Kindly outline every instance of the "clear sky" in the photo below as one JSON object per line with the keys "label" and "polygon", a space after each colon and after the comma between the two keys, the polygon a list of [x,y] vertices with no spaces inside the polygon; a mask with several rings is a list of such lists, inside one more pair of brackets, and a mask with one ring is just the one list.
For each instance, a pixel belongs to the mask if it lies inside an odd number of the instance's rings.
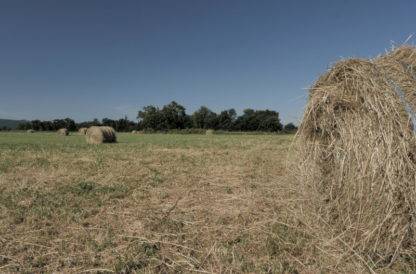
{"label": "clear sky", "polygon": [[252,0],[82,0],[0,0],[0,118],[46,120],[69,117],[81,121],[107,117],[117,119],[126,116],[135,121],[137,111],[147,105],[163,106],[173,100],[185,106],[189,115],[203,104],[217,112],[229,108],[235,108],[239,114],[246,108],[278,110],[283,123],[294,122],[300,119],[307,99],[307,88],[333,63],[343,57],[373,57],[391,47],[391,40],[402,44],[408,36],[416,32],[416,1],[354,0],[288,0],[284,1]]}

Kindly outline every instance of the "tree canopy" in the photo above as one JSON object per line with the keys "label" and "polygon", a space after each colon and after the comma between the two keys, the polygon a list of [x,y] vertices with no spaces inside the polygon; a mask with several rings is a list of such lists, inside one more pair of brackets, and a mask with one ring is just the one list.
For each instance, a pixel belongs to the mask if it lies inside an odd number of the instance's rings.
{"label": "tree canopy", "polygon": [[190,115],[186,114],[186,108],[173,100],[161,108],[151,105],[146,106],[137,112],[137,118],[138,122],[131,121],[126,117],[116,120],[105,118],[100,121],[96,119],[79,123],[69,118],[61,119],[56,119],[52,121],[47,121],[33,120],[29,122],[19,124],[18,129],[24,130],[31,129],[39,131],[51,131],[66,128],[71,131],[75,131],[80,128],[100,125],[113,127],[116,131],[123,132],[134,130],[161,131],[166,131],[178,129],[209,129],[229,131],[237,131],[294,132],[297,130],[296,126],[292,123],[283,126],[280,120],[278,112],[273,110],[256,110],[249,108],[244,110],[242,115],[238,116],[236,110],[232,108],[222,111],[217,114],[206,106],[202,106]]}

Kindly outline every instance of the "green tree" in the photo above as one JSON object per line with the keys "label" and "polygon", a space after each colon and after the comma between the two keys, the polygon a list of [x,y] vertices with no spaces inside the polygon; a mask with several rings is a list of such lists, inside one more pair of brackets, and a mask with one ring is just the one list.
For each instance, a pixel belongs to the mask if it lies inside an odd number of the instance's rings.
{"label": "green tree", "polygon": [[69,118],[65,118],[64,120],[65,124],[65,128],[66,128],[70,131],[76,131],[77,129],[76,125],[74,120]]}
{"label": "green tree", "polygon": [[284,126],[284,131],[288,133],[294,133],[298,130],[298,126],[297,128],[293,123],[289,123]]}
{"label": "green tree", "polygon": [[174,101],[173,101],[169,104],[164,106],[162,110],[161,111],[163,118],[164,122],[163,123],[166,127],[166,129],[182,129],[190,127],[190,119],[185,110],[187,110],[183,106],[179,104]]}
{"label": "green tree", "polygon": [[41,129],[41,121],[39,120],[32,120],[31,123],[31,129],[38,131]]}
{"label": "green tree", "polygon": [[243,131],[265,131],[274,132],[281,131],[283,126],[280,122],[279,113],[275,111],[269,110],[258,110],[256,111],[252,109],[245,109],[243,115],[239,116],[236,121],[236,129]]}
{"label": "green tree", "polygon": [[86,121],[76,124],[76,125],[78,129],[81,128],[88,128],[92,126],[99,126],[101,125],[100,121],[96,118],[92,121]]}
{"label": "green tree", "polygon": [[167,128],[165,124],[165,120],[162,113],[159,108],[151,105],[147,106],[144,106],[142,110],[138,112],[137,119],[139,119],[140,126],[144,129],[147,130],[151,129],[152,130],[163,130]]}
{"label": "green tree", "polygon": [[107,118],[103,118],[102,121],[102,125],[104,126],[113,127],[117,132],[117,122],[114,120]]}
{"label": "green tree", "polygon": [[236,110],[232,108],[232,109],[222,111],[218,116],[217,118],[218,124],[218,129],[225,130],[233,130],[234,128],[234,124],[236,120],[237,116]]}
{"label": "green tree", "polygon": [[67,124],[66,123],[63,119],[54,119],[53,122],[53,126],[54,130],[57,130],[61,128],[66,128]]}
{"label": "green tree", "polygon": [[205,106],[201,106],[198,110],[194,112],[191,119],[192,119],[193,125],[194,128],[207,129],[217,129],[218,125],[218,123],[217,114]]}
{"label": "green tree", "polygon": [[251,109],[245,109],[242,115],[238,117],[235,124],[237,126],[235,127],[237,130],[246,131],[253,131],[257,130],[258,126],[258,122],[256,119],[256,114],[255,110]]}
{"label": "green tree", "polygon": [[267,110],[256,111],[256,118],[259,122],[257,130],[260,131],[277,132],[282,130],[283,126],[280,122],[279,116],[278,112],[265,109]]}

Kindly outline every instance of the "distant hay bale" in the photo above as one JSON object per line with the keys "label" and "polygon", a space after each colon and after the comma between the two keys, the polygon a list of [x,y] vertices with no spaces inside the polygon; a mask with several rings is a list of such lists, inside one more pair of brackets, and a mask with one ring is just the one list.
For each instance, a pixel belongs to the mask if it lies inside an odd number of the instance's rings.
{"label": "distant hay bale", "polygon": [[32,129],[30,129],[25,132],[29,133],[34,133],[36,132]]}
{"label": "distant hay bale", "polygon": [[214,130],[210,129],[206,130],[205,134],[208,135],[213,135],[214,134]]}
{"label": "distant hay bale", "polygon": [[112,127],[102,126],[93,126],[89,128],[88,129],[86,135],[86,142],[89,144],[93,144],[110,143],[117,142],[117,139],[116,132]]}
{"label": "distant hay bale", "polygon": [[77,131],[81,134],[84,135],[86,135],[86,133],[88,129],[89,128],[81,128]]}
{"label": "distant hay bale", "polygon": [[412,69],[416,66],[416,50],[410,47],[402,47],[394,51],[373,60],[351,59],[340,61],[320,77],[310,89],[309,100],[298,134],[300,164],[298,174],[307,205],[311,219],[320,220],[317,225],[322,230],[327,231],[354,252],[366,260],[375,264],[388,264],[401,254],[405,254],[416,248],[416,143],[414,114],[416,110],[416,79]]}
{"label": "distant hay bale", "polygon": [[57,131],[58,135],[64,136],[68,136],[69,135],[69,131],[65,128],[62,128]]}
{"label": "distant hay bale", "polygon": [[137,130],[131,130],[133,131],[130,133],[135,134],[137,133]]}

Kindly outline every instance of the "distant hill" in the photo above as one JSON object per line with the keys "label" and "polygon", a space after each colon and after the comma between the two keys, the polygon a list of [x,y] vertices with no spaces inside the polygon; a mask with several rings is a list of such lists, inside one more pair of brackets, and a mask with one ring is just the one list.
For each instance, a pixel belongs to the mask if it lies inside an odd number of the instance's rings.
{"label": "distant hill", "polygon": [[23,123],[30,122],[26,120],[18,120],[4,119],[0,119],[0,128],[7,127],[7,128],[16,129],[18,125],[18,124]]}

